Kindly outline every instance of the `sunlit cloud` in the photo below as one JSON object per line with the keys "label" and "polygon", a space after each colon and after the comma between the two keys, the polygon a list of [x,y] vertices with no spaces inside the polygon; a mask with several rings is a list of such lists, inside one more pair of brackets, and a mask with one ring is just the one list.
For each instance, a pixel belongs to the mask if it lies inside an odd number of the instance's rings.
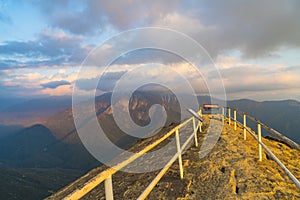
{"label": "sunlit cloud", "polygon": [[62,80],[58,81],[53,81],[41,84],[42,87],[45,88],[55,89],[61,86],[68,85],[70,85],[70,82]]}
{"label": "sunlit cloud", "polygon": [[[298,0],[283,2],[278,0],[252,1],[246,4],[242,1],[230,0],[225,2],[205,1],[161,1],[157,0],[146,2],[136,0],[130,1],[121,1],[90,0],[77,2],[54,0],[41,4],[33,1],[26,6],[29,10],[19,9],[19,16],[11,14],[9,6],[18,6],[18,4],[6,3],[0,3],[0,23],[6,25],[1,27],[3,29],[2,38],[12,38],[0,40],[0,90],[3,94],[32,96],[37,95],[71,95],[73,84],[78,78],[85,82],[83,90],[89,88],[90,83],[97,78],[105,70],[106,74],[101,85],[102,91],[111,91],[116,82],[124,73],[139,67],[147,66],[153,63],[161,64],[161,68],[155,68],[137,78],[154,77],[166,68],[170,67],[189,80],[196,89],[198,94],[204,93],[207,89],[205,78],[213,80],[218,77],[209,76],[209,71],[200,68],[200,74],[178,57],[166,52],[143,50],[130,52],[117,58],[109,67],[105,68],[105,58],[113,54],[119,55],[122,44],[127,47],[134,44],[129,37],[121,43],[101,46],[103,55],[97,55],[92,59],[93,63],[84,63],[85,72],[76,77],[82,63],[92,50],[116,33],[132,28],[151,26],[169,28],[182,32],[196,41],[208,52],[220,70],[229,98],[244,98],[251,97],[259,99],[278,98],[299,98],[299,59],[300,5]],[[187,44],[158,37],[144,36],[135,41],[142,41],[146,38],[154,44],[169,44],[181,47]],[[28,12],[32,13],[31,17],[37,17],[34,21],[26,21]],[[171,82],[176,80],[176,76],[172,74],[165,77]],[[26,30],[36,31],[29,38]],[[18,30],[10,31],[9,26],[13,28],[20,27]],[[19,21],[21,15],[25,19]],[[262,8],[268,7],[268,12]],[[6,35],[11,32],[11,37]],[[207,76],[201,77],[201,73]]]}
{"label": "sunlit cloud", "polygon": [[41,90],[41,94],[43,94],[53,96],[61,96],[70,95],[72,92],[72,86],[68,85],[61,85],[55,88],[49,88],[43,89]]}

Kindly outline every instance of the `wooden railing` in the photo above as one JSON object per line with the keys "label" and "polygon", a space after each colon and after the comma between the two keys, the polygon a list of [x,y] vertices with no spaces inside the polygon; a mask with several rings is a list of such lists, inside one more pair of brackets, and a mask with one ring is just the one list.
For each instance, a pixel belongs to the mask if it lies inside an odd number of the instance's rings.
{"label": "wooden railing", "polygon": [[[297,179],[287,168],[272,152],[262,141],[261,132],[261,127],[268,131],[272,134],[276,136],[285,143],[292,148],[299,150],[300,150],[300,146],[296,143],[290,139],[283,135],[277,131],[264,124],[255,118],[243,112],[236,109],[232,109],[228,107],[227,110],[228,124],[231,125],[231,121],[233,120],[234,128],[235,131],[237,127],[237,123],[241,125],[243,128],[244,132],[244,140],[248,139],[247,138],[247,131],[258,143],[258,153],[259,161],[262,161],[262,149],[264,149],[267,153],[284,171],[300,190],[300,183]],[[258,136],[255,135],[252,130],[248,127],[247,126],[246,119],[248,118],[254,122],[257,123],[257,134]],[[237,113],[244,118],[243,119],[243,124],[237,120]],[[222,113],[226,118],[226,116],[224,109],[226,108],[222,108]],[[233,119],[231,116],[231,110],[233,110]]]}
{"label": "wooden railing", "polygon": [[[193,116],[182,123],[175,127],[161,138],[155,141],[151,144],[147,146],[142,150],[127,159],[108,169],[100,173],[88,181],[81,187],[77,189],[66,195],[63,199],[68,200],[76,200],[81,198],[84,196],[97,186],[103,182],[105,186],[105,196],[107,200],[111,200],[114,199],[113,195],[113,191],[112,176],[117,172],[143,155],[164,141],[168,138],[175,134],[177,152],[168,162],[154,179],[144,191],[137,199],[145,199],[149,194],[162,177],[177,159],[179,163],[179,171],[181,179],[183,178],[184,172],[183,174],[182,154],[187,146],[191,141],[194,137],[195,146],[198,146],[197,134],[197,130],[200,129],[202,124],[199,120],[196,124],[196,118]],[[191,122],[193,126],[193,131],[188,137],[182,146],[180,146],[179,130]],[[197,113],[201,116],[201,110]],[[54,199],[51,196],[47,199]]]}
{"label": "wooden railing", "polygon": [[[170,137],[175,134],[177,152],[168,162],[142,193],[138,198],[139,200],[144,199],[148,196],[155,186],[165,174],[175,161],[178,160],[179,164],[179,171],[181,179],[184,177],[182,159],[182,153],[194,137],[195,146],[198,146],[197,133],[197,129],[201,132],[202,124],[199,120],[196,124],[196,118],[193,116],[177,126],[167,133],[162,137],[127,159],[108,169],[103,171],[88,181],[82,186],[76,189],[63,197],[66,200],[76,200],[81,198],[97,186],[103,182],[105,186],[105,196],[107,200],[111,200],[114,199],[113,192],[112,176],[117,172],[143,155]],[[267,153],[284,171],[300,190],[300,184],[298,180],[261,140],[261,126],[278,137],[291,147],[300,150],[300,146],[295,142],[284,136],[277,131],[269,127],[253,117],[241,111],[227,107],[227,112],[225,112],[225,108],[221,108],[221,118],[224,123],[227,118],[229,126],[233,123],[234,130],[237,130],[237,123],[244,129],[244,140],[247,140],[247,131],[258,143],[258,153],[259,161],[262,161],[262,149],[264,149]],[[179,130],[191,122],[193,123],[193,132],[188,137],[182,146],[180,146]],[[257,136],[247,125],[246,120],[247,118],[257,123]],[[237,120],[237,113],[241,115],[243,119],[243,124]],[[200,107],[199,115],[202,116],[202,111]],[[233,109],[233,118],[231,113]],[[49,199],[53,199],[50,195]]]}

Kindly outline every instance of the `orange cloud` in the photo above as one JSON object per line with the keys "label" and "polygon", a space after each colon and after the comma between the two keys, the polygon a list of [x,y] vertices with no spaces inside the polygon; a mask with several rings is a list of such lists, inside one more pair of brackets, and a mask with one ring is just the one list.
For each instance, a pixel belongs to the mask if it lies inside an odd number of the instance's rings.
{"label": "orange cloud", "polygon": [[60,86],[54,89],[48,88],[41,90],[42,94],[46,94],[52,96],[59,96],[68,95],[72,94],[72,86],[70,85],[63,85],[61,86]]}

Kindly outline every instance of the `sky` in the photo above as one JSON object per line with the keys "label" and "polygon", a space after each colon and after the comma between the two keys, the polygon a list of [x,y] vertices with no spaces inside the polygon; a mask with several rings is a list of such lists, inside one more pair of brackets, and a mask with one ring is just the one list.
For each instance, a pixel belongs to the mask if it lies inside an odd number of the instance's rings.
{"label": "sky", "polygon": [[[157,27],[166,28],[182,32],[201,44],[208,53],[219,70],[226,90],[227,99],[239,99],[246,98],[260,101],[267,100],[292,99],[300,100],[300,0],[254,0],[250,1],[242,0],[215,1],[195,0],[148,0],[142,1],[134,0],[112,1],[100,0],[80,0],[76,1],[66,0],[41,1],[37,0],[16,0],[10,1],[0,0],[0,96],[10,98],[35,98],[51,96],[71,95],[76,80],[82,82],[82,91],[91,89],[89,83],[95,78],[92,71],[88,72],[89,76],[78,79],[77,75],[82,63],[92,50],[110,38],[126,30],[147,27]],[[145,51],[136,52],[129,60],[126,56],[112,68],[104,74],[101,88],[103,92],[111,91],[117,80],[131,69],[146,66],[148,70],[151,63],[160,61],[162,65],[169,65],[182,72],[192,80],[198,77],[189,77],[189,67],[181,61],[168,55],[163,57],[168,60],[155,60],[161,52]],[[107,53],[118,52],[118,47],[107,47]],[[161,43],[165,41],[156,38],[156,43]],[[201,86],[196,92],[201,95]],[[194,85],[200,84],[196,79]],[[153,67],[153,71],[159,68]]]}

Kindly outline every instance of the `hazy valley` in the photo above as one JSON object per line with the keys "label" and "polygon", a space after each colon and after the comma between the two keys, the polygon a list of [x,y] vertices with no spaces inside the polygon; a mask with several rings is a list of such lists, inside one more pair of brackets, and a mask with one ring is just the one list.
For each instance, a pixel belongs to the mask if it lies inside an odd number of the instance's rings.
{"label": "hazy valley", "polygon": [[[11,107],[3,108],[0,115],[0,121],[2,122],[0,136],[0,163],[1,171],[4,182],[8,191],[3,198],[17,199],[21,196],[14,196],[12,184],[20,190],[17,194],[29,194],[23,199],[38,199],[49,195],[89,170],[101,164],[91,156],[81,143],[76,131],[73,119],[71,105],[71,98],[65,98],[59,99],[54,98],[44,99],[24,102]],[[244,99],[240,100],[228,101],[228,105],[244,111],[284,134],[295,141],[299,143],[300,139],[299,135],[300,125],[298,121],[300,118],[300,103],[292,100],[280,101],[258,102]],[[129,107],[132,119],[139,125],[147,125],[150,121],[148,110],[153,104],[159,104],[165,107],[167,113],[166,128],[169,124],[180,122],[180,107],[175,97],[172,93],[138,92],[134,94],[129,103]],[[99,123],[103,125],[105,133],[114,143],[123,148],[128,148],[138,140],[138,138],[130,137],[121,131],[114,122],[111,110],[111,93],[107,93],[96,98],[96,104],[95,106]],[[209,103],[209,97],[198,97],[200,104]],[[40,185],[39,192],[33,192],[36,184]],[[64,176],[64,182],[60,179],[62,173]],[[255,130],[255,124],[250,125]],[[26,127],[26,123],[31,125]]]}

